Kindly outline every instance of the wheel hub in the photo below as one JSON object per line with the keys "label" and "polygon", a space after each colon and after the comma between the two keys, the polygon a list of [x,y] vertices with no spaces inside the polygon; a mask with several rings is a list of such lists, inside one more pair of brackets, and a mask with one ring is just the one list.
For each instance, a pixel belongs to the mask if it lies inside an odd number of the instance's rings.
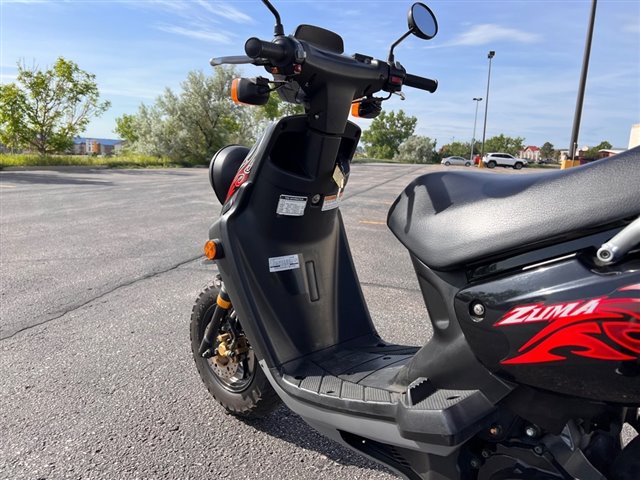
{"label": "wheel hub", "polygon": [[209,362],[216,375],[223,379],[229,380],[236,376],[239,366],[246,356],[249,351],[249,345],[244,335],[239,336],[234,342],[230,333],[224,333],[217,337],[218,345],[215,352],[215,355],[210,358]]}

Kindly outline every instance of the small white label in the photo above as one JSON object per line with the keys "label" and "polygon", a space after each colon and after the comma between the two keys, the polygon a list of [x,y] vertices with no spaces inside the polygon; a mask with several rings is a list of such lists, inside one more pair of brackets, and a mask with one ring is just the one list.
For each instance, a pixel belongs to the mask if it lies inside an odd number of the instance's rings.
{"label": "small white label", "polygon": [[297,196],[284,195],[280,195],[276,213],[280,215],[289,216],[303,216],[307,201],[307,197]]}
{"label": "small white label", "polygon": [[325,196],[324,199],[321,210],[324,211],[332,210],[338,208],[343,196],[342,190],[339,194]]}
{"label": "small white label", "polygon": [[297,255],[292,255],[277,257],[273,257],[269,258],[269,271],[274,272],[297,269],[300,268],[299,256]]}

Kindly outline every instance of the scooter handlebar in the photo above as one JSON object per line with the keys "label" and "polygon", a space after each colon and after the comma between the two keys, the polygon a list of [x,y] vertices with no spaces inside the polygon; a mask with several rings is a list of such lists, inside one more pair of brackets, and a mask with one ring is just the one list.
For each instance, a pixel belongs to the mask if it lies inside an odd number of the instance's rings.
{"label": "scooter handlebar", "polygon": [[250,57],[254,59],[259,58],[265,58],[275,63],[282,62],[287,57],[288,53],[287,48],[280,44],[270,42],[258,39],[255,36],[247,40],[245,44],[245,53]]}
{"label": "scooter handlebar", "polygon": [[437,80],[431,79],[410,74],[406,74],[403,84],[407,86],[424,90],[434,93],[438,86]]}

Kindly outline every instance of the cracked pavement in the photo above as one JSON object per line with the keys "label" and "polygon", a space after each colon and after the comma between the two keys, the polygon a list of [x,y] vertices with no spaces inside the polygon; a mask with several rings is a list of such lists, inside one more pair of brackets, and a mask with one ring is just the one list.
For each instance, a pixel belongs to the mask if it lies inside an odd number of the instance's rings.
{"label": "cracked pavement", "polygon": [[[284,406],[265,419],[247,424],[225,414],[201,384],[191,357],[188,327],[191,307],[200,290],[214,277],[215,268],[200,263],[209,225],[221,208],[210,189],[206,169],[162,170],[100,170],[64,168],[48,171],[0,171],[0,479],[141,478],[315,479],[319,478],[388,479],[396,477],[380,466],[320,436]],[[407,254],[384,225],[387,209],[404,186],[426,166],[355,166],[341,207],[366,297],[381,334],[392,341],[421,344],[429,334],[427,316]],[[400,329],[397,316],[391,305],[399,301],[408,304]],[[384,256],[369,256],[384,244]]]}
{"label": "cracked pavement", "polygon": [[[355,480],[396,478],[386,469],[319,435],[283,406],[264,420],[245,423],[225,414],[201,384],[191,357],[188,326],[192,305],[200,290],[214,277],[215,267],[201,265],[202,246],[207,237],[208,227],[221,208],[210,189],[206,169],[162,170],[96,170],[74,168],[37,171],[2,171],[0,180],[0,479],[172,479],[176,478],[285,479],[349,478]],[[438,167],[407,165],[354,165],[341,208],[358,272],[376,327],[384,338],[399,343],[422,345],[432,332],[408,255],[386,227],[386,212],[397,195],[416,175]]]}

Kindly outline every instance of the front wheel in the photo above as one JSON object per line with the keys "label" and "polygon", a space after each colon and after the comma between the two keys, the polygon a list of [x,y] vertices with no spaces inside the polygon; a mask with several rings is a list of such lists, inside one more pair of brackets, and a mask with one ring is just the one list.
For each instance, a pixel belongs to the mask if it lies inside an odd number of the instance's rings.
{"label": "front wheel", "polygon": [[470,162],[466,162],[465,165],[465,167],[470,167],[471,165],[471,163]]}
{"label": "front wheel", "polygon": [[451,165],[449,161],[446,161],[445,164],[445,166],[450,166]]}
{"label": "front wheel", "polygon": [[492,160],[487,163],[488,168],[492,168],[491,169],[496,167],[496,162]]}
{"label": "front wheel", "polygon": [[191,346],[194,360],[201,379],[210,393],[229,413],[244,418],[261,418],[279,406],[280,400],[258,363],[256,355],[244,333],[233,308],[226,312],[224,316],[212,326],[214,332],[212,349],[214,353],[210,358],[203,358],[199,353],[200,347],[206,328],[212,320],[217,304],[218,289],[213,285],[209,285],[198,297],[192,310],[190,329]]}
{"label": "front wheel", "polygon": [[517,170],[519,170],[523,168],[523,164],[521,162],[517,162],[515,163],[513,168]]}

